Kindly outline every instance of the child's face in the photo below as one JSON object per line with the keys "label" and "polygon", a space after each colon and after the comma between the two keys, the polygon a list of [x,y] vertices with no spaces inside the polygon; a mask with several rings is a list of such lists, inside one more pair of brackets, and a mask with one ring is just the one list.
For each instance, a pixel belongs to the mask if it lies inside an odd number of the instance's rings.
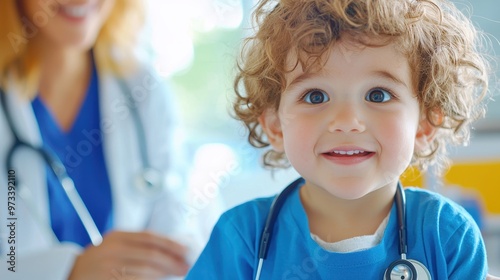
{"label": "child's face", "polygon": [[[279,112],[267,111],[260,120],[273,147],[278,151],[284,151],[293,167],[306,179],[306,184],[320,187],[337,197],[345,199],[356,199],[385,186],[395,186],[398,179],[410,162],[417,141],[424,137],[419,128],[420,120],[419,105],[414,92],[409,65],[406,57],[396,51],[394,44],[373,48],[356,45],[348,41],[342,41],[333,47],[325,66],[321,71],[305,74],[299,66],[286,76],[288,86],[281,96]],[[290,65],[296,59],[290,56]]]}

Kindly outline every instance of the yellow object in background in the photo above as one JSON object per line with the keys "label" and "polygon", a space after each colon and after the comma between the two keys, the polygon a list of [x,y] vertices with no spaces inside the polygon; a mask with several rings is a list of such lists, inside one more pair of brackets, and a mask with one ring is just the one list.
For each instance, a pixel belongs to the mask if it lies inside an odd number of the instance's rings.
{"label": "yellow object in background", "polygon": [[471,162],[467,163],[455,163],[445,175],[444,178],[444,184],[459,185],[465,188],[469,188],[477,191],[480,193],[485,204],[486,210],[491,214],[500,214],[500,162],[480,162],[474,163]]}
{"label": "yellow object in background", "polygon": [[[470,189],[480,194],[487,212],[490,214],[500,214],[500,161],[493,161],[491,162],[455,162],[448,171],[444,174],[443,185],[455,185],[460,186],[466,189]],[[424,186],[425,175],[423,175],[415,168],[408,168],[401,177],[402,184],[405,186],[415,186],[420,187]]]}
{"label": "yellow object in background", "polygon": [[424,177],[417,168],[413,167],[409,167],[401,176],[400,179],[403,186],[408,187],[423,187],[425,178]]}

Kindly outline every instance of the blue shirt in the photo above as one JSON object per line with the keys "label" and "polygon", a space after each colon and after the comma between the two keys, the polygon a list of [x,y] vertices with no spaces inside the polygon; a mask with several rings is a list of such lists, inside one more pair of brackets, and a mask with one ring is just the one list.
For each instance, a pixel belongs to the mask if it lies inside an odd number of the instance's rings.
{"label": "blue shirt", "polygon": [[[260,279],[286,280],[313,279],[383,279],[385,271],[393,261],[400,259],[396,208],[394,203],[382,241],[374,247],[365,250],[347,253],[335,253],[324,250],[311,238],[306,213],[301,203],[297,187],[285,202],[276,220],[267,258],[264,262]],[[471,217],[461,206],[442,196],[422,189],[406,188],[406,198],[408,241],[408,251],[407,258],[419,261],[430,271],[433,280],[443,280],[484,279],[487,271],[486,251],[479,229]],[[223,214],[213,230],[209,241],[199,258],[187,276],[186,280],[211,279],[254,279],[258,263],[258,254],[261,232],[273,199],[270,197],[253,200],[236,207]]]}
{"label": "blue shirt", "polygon": [[[66,132],[61,129],[52,114],[38,97],[31,103],[37,119],[44,146],[53,151],[65,165],[69,176],[74,182],[77,190],[102,234],[109,230],[113,224],[111,189],[106,167],[103,151],[100,124],[99,96],[98,92],[99,86],[97,71],[94,66],[92,72],[91,81],[87,90],[85,98],[73,125],[70,130]],[[47,167],[47,179],[51,224],[53,230],[59,240],[73,242],[83,246],[90,244],[90,239],[81,221],[66,195],[61,185],[49,167]]]}

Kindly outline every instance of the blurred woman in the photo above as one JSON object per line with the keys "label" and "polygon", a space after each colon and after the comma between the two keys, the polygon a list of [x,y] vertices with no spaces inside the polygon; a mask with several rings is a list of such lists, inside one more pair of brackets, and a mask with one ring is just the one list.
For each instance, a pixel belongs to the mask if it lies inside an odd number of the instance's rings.
{"label": "blurred woman", "polygon": [[[0,227],[1,279],[121,279],[128,276],[137,279],[156,279],[171,275],[184,275],[189,267],[186,261],[187,247],[172,239],[182,226],[184,210],[173,190],[180,173],[174,132],[176,125],[172,96],[152,70],[137,56],[136,39],[144,19],[144,8],[140,0],[9,0],[0,2],[0,83],[2,102],[0,110],[0,140],[1,222],[8,224]],[[74,181],[77,197],[67,181],[66,175]],[[58,159],[67,171],[57,167]]]}

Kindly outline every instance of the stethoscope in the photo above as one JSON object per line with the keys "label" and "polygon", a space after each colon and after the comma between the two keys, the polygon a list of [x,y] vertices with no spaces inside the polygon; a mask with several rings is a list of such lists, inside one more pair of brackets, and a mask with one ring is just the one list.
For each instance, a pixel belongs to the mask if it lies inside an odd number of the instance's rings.
{"label": "stethoscope", "polygon": [[[67,171],[64,165],[55,153],[46,147],[32,145],[20,137],[16,129],[8,107],[5,92],[0,87],[0,97],[3,111],[9,127],[14,138],[14,142],[8,152],[5,160],[7,171],[13,167],[13,158],[16,151],[20,149],[25,148],[39,154],[52,171],[62,186],[64,191],[82,223],[94,246],[98,246],[102,241],[102,236],[88,210],[75,187],[73,180],[68,176]],[[130,91],[123,81],[119,82],[121,90],[127,97],[127,104],[131,112],[136,129],[143,169],[135,178],[135,186],[138,191],[150,197],[154,197],[164,189],[161,173],[150,166],[147,150],[144,127],[140,119],[136,104],[133,104],[133,98]],[[23,189],[19,193],[20,197],[23,191]]]}
{"label": "stethoscope", "polygon": [[[421,263],[415,260],[406,258],[407,252],[407,241],[405,199],[405,194],[402,185],[398,182],[395,198],[396,203],[398,224],[399,236],[399,252],[402,258],[391,263],[384,273],[383,280],[431,280],[430,274],[427,268]],[[303,179],[299,178],[284,189],[272,202],[260,240],[258,255],[258,265],[255,280],[259,280],[261,274],[264,261],[266,259],[270,242],[272,236],[273,228],[279,213],[286,200],[295,189],[302,185]]]}

